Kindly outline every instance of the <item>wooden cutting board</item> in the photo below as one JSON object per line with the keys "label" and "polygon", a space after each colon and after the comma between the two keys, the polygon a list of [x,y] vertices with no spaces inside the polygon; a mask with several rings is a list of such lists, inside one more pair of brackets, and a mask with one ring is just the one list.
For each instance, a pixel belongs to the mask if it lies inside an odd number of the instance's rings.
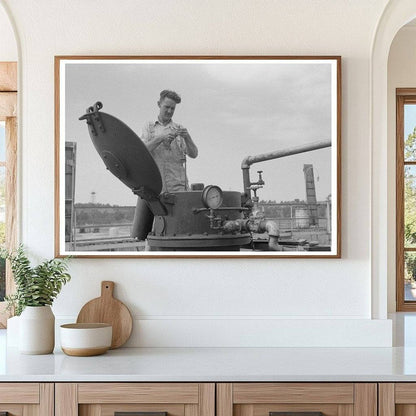
{"label": "wooden cutting board", "polygon": [[114,298],[113,294],[115,283],[111,281],[101,281],[101,296],[90,301],[83,306],[77,317],[77,323],[107,323],[112,325],[112,338],[111,349],[117,348],[121,346],[127,341],[131,334],[132,330],[132,317],[127,307],[120,301]]}

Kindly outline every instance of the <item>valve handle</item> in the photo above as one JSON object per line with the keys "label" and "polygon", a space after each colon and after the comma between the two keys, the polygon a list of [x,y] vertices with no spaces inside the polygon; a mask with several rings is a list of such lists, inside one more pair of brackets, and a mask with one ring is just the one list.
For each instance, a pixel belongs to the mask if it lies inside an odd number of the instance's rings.
{"label": "valve handle", "polygon": [[259,179],[257,183],[260,185],[264,185],[265,182],[264,181],[262,177],[262,175],[263,171],[261,170],[257,171],[257,172],[259,176]]}

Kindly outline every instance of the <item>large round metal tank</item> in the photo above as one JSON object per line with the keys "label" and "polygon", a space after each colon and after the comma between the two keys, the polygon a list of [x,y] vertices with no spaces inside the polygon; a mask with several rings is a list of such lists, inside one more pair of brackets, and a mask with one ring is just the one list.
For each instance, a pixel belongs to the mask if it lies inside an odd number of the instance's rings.
{"label": "large round metal tank", "polygon": [[309,228],[310,224],[309,214],[309,210],[306,208],[296,208],[295,212],[296,224],[296,228],[300,228],[304,229],[305,228]]}
{"label": "large round metal tank", "polygon": [[[167,216],[155,216],[152,232],[146,237],[151,251],[238,251],[240,247],[250,243],[252,237],[246,232],[242,233],[238,232],[226,234],[220,230],[210,228],[209,210],[205,208],[202,202],[202,191],[188,191],[172,193],[173,197],[172,203],[165,203],[168,212]],[[215,212],[224,219],[233,220],[242,218],[241,208],[241,193],[232,191],[223,191],[223,205]],[[231,210],[221,210],[225,207],[235,207]]]}

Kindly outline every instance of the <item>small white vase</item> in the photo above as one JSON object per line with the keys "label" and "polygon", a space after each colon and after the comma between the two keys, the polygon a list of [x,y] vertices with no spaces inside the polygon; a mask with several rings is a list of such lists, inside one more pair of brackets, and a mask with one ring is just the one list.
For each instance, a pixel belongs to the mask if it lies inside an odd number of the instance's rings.
{"label": "small white vase", "polygon": [[55,328],[55,318],[50,306],[27,306],[25,308],[20,316],[19,323],[19,352],[23,354],[47,354],[52,353],[54,348],[55,336],[54,332]]}

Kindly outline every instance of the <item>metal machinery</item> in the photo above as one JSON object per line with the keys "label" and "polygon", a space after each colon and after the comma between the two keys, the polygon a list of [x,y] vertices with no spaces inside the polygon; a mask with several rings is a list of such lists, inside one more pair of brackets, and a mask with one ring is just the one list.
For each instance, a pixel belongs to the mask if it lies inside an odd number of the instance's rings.
{"label": "metal machinery", "polygon": [[193,187],[191,191],[167,193],[161,193],[162,181],[159,170],[153,158],[142,141],[127,125],[111,115],[100,111],[103,105],[98,102],[88,110],[79,120],[86,120],[90,136],[96,149],[108,170],[116,176],[138,196],[133,235],[147,238],[151,251],[238,251],[242,248],[252,249],[252,233],[267,233],[269,237],[267,250],[279,251],[283,249],[279,242],[279,232],[277,224],[273,221],[265,219],[258,205],[259,199],[256,192],[265,185],[260,170],[257,182],[251,182],[249,170],[251,165],[255,163],[330,146],[330,141],[320,142],[306,146],[245,158],[242,163],[244,192],[230,191],[223,191],[216,185]]}

